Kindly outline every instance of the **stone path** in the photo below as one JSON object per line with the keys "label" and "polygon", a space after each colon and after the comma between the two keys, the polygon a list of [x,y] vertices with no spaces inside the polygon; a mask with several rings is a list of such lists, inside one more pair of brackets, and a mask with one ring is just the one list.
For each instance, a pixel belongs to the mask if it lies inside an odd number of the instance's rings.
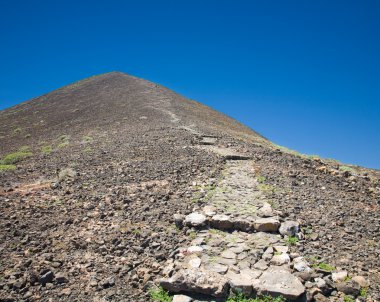
{"label": "stone path", "polygon": [[224,300],[229,294],[230,290],[243,293],[247,296],[260,294],[281,295],[290,300],[294,300],[305,294],[305,288],[298,278],[293,275],[291,267],[299,271],[311,270],[306,261],[297,255],[289,255],[289,249],[284,240],[289,235],[296,236],[299,230],[299,223],[281,221],[278,214],[267,201],[260,187],[259,180],[255,177],[254,163],[247,157],[227,148],[215,147],[216,138],[205,137],[201,139],[201,147],[223,156],[226,160],[222,178],[215,187],[209,189],[207,202],[202,207],[196,206],[194,212],[184,217],[177,215],[175,219],[178,227],[186,226],[193,229],[189,233],[193,240],[190,245],[177,251],[174,258],[169,260],[160,285],[171,292],[182,292],[203,294]]}

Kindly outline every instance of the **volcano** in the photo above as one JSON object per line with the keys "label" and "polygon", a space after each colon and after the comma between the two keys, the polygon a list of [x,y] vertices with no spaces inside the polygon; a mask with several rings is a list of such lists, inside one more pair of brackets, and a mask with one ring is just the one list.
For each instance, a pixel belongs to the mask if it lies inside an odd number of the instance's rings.
{"label": "volcano", "polygon": [[344,299],[380,301],[380,171],[343,164],[334,160],[305,155],[274,144],[260,134],[229,117],[193,100],[188,99],[160,85],[119,72],[112,72],[88,78],[7,109],[0,111],[0,301],[157,301],[245,301],[242,296],[260,301],[340,301]]}

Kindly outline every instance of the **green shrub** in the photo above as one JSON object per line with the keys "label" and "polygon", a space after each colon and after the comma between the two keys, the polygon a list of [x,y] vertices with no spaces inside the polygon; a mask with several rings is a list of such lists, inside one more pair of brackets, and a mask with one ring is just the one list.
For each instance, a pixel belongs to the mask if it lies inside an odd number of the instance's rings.
{"label": "green shrub", "polygon": [[339,166],[339,170],[344,171],[342,172],[346,172],[346,171],[351,173],[355,173],[355,170],[353,168],[346,166]]}
{"label": "green shrub", "polygon": [[32,156],[33,154],[32,152],[24,151],[16,151],[18,152],[11,153],[7,155],[1,160],[1,164],[6,165],[10,165],[15,164],[28,157]]}
{"label": "green shrub", "polygon": [[335,270],[335,267],[326,263],[322,262],[316,265],[313,265],[313,267],[321,269],[328,272],[333,272],[331,271]]}
{"label": "green shrub", "polygon": [[259,176],[258,175],[257,180],[259,183],[264,183],[266,180],[267,179],[263,176]]}
{"label": "green shrub", "polygon": [[286,244],[289,245],[296,245],[298,241],[299,241],[297,237],[293,236],[289,236],[286,240]]}
{"label": "green shrub", "polygon": [[172,300],[172,298],[167,291],[166,291],[161,287],[157,288],[159,289],[153,289],[153,288],[149,290],[149,293],[153,301],[160,302],[171,302]]}
{"label": "green shrub", "polygon": [[355,302],[355,300],[349,296],[344,296],[344,302]]}

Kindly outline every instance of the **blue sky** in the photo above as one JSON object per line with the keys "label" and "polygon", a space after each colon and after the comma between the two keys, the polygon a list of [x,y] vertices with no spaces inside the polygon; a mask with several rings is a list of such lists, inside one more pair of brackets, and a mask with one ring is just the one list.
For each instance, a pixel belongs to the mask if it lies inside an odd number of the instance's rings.
{"label": "blue sky", "polygon": [[0,1],[0,110],[91,75],[117,70],[160,83],[190,98],[198,100],[237,119],[278,144],[303,152],[380,169],[380,2],[376,0],[369,1],[251,1],[196,0],[188,1],[96,1],[23,1]]}

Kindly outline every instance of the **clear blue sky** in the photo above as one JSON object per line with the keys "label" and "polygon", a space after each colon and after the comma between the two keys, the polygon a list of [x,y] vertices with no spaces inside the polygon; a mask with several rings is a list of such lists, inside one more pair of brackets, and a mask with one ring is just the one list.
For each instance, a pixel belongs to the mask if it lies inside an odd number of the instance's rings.
{"label": "clear blue sky", "polygon": [[160,83],[190,98],[198,100],[235,118],[256,130],[276,143],[303,152],[380,169],[380,0],[366,1],[300,1],[248,1],[200,1],[196,0],[188,1],[96,1],[26,1],[0,1],[0,110],[88,76],[115,70],[121,71]]}

